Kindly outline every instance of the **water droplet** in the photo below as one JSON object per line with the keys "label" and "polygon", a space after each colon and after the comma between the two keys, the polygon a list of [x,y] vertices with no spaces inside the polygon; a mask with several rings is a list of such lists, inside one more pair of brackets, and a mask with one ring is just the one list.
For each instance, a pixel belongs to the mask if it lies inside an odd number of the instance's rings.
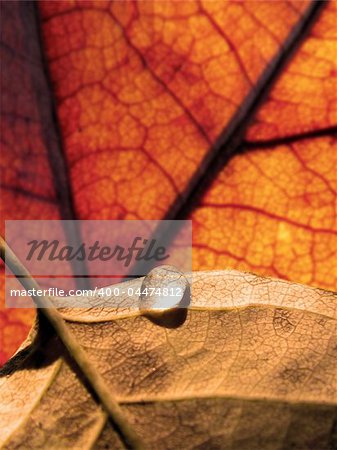
{"label": "water droplet", "polygon": [[165,265],[154,268],[144,279],[141,288],[140,300],[139,307],[143,314],[147,316],[157,323],[169,327],[179,326],[186,317],[186,310],[190,303],[190,285],[185,275],[174,266]]}

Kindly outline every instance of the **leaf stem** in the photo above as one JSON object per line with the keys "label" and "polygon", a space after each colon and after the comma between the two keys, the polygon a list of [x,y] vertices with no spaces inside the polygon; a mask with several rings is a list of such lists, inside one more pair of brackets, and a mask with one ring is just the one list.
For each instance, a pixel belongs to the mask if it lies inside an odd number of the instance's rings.
{"label": "leaf stem", "polygon": [[[95,367],[82,347],[68,328],[62,316],[57,310],[49,298],[43,295],[40,296],[36,295],[33,298],[35,304],[41,311],[48,321],[52,326],[72,357],[75,361],[99,399],[103,407],[113,422],[122,439],[128,448],[132,448],[136,450],[140,450],[145,448],[142,442],[125,417],[121,407],[112,395],[102,376],[97,371]],[[18,273],[22,274],[18,279],[26,290],[33,290],[37,291],[41,289],[38,284],[19,260],[4,240],[0,235],[0,242],[1,258],[14,274]]]}

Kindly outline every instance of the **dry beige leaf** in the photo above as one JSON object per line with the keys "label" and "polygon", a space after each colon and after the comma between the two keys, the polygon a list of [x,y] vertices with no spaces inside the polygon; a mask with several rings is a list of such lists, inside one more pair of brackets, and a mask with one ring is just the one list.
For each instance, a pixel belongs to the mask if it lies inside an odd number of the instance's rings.
{"label": "dry beige leaf", "polygon": [[[153,322],[133,309],[114,310],[100,307],[109,299],[91,299],[93,309],[63,309],[63,315],[75,336],[83,346],[122,406],[127,418],[149,449],[190,449],[194,448],[217,449],[336,449],[337,362],[337,297],[334,293],[277,280],[272,280],[234,271],[193,273],[192,298],[185,322],[175,328]],[[42,345],[33,345],[34,333],[1,372],[0,385],[0,441],[5,448],[48,449],[124,448],[122,443],[80,374],[56,338],[51,338]],[[127,286],[140,287],[142,278],[130,282]],[[127,298],[121,297],[118,302],[123,305]]]}

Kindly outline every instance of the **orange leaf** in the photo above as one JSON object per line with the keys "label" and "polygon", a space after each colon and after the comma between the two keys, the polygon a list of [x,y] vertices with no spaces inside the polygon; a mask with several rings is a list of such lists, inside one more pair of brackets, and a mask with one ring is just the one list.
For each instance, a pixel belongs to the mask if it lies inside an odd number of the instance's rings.
{"label": "orange leaf", "polygon": [[336,242],[334,201],[336,192],[335,155],[332,138],[337,122],[334,98],[336,90],[335,26],[336,3],[299,1],[193,2],[115,2],[64,1],[39,3],[39,12],[33,3],[4,3],[3,51],[6,68],[2,75],[3,90],[6,94],[3,109],[3,145],[7,152],[2,161],[2,216],[6,219],[90,219],[150,219],[192,217],[194,224],[194,269],[236,267],[328,288],[334,288],[333,259]]}
{"label": "orange leaf", "polygon": [[194,225],[193,242],[194,267],[209,269],[221,267],[228,267],[257,272],[333,290],[337,288],[337,282],[335,266],[336,258],[336,217],[335,212],[336,190],[336,175],[335,166],[337,150],[336,140],[327,137],[301,141],[265,148],[257,148],[253,151],[235,157],[221,172],[192,215]]}

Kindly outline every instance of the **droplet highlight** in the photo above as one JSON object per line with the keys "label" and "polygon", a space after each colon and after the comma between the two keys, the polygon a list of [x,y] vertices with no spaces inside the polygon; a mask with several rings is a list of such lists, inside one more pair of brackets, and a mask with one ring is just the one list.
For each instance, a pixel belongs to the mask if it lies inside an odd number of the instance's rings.
{"label": "droplet highlight", "polygon": [[154,268],[144,279],[140,290],[139,308],[142,313],[158,324],[168,327],[175,327],[181,325],[186,317],[186,310],[190,303],[190,284],[186,276],[180,270],[173,266],[165,265]]}

